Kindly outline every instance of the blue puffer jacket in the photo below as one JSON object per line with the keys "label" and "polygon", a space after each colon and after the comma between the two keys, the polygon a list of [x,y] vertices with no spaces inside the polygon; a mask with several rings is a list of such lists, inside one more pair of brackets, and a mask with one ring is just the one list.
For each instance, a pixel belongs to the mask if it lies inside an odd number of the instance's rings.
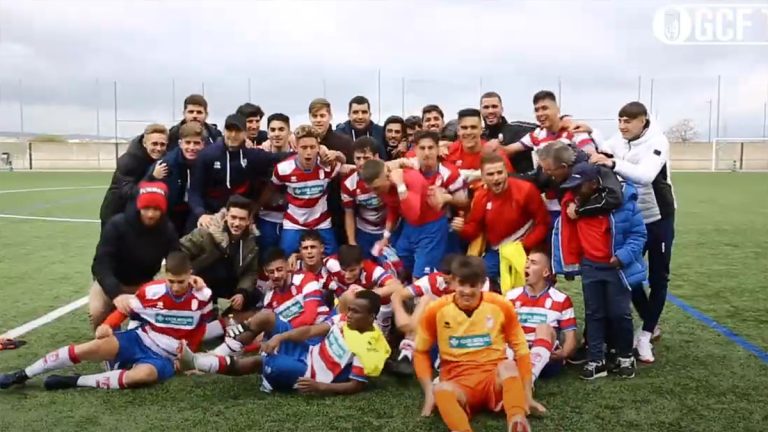
{"label": "blue puffer jacket", "polygon": [[383,127],[371,121],[366,131],[359,131],[354,129],[351,123],[348,119],[346,122],[337,125],[336,132],[350,137],[354,140],[364,136],[371,136],[377,143],[377,150],[379,154],[379,158],[383,160],[388,160],[389,158],[386,149],[385,135]]}
{"label": "blue puffer jacket", "polygon": [[[624,198],[623,205],[612,212],[610,217],[613,253],[623,264],[619,272],[627,288],[642,284],[646,278],[647,268],[643,255],[647,234],[640,210],[637,206],[637,190],[631,183],[625,182],[622,190]],[[581,247],[578,243],[578,238],[575,232],[575,224],[571,223],[566,216],[562,216],[556,221],[552,235],[552,263],[553,271],[557,274],[577,274],[581,257]]]}

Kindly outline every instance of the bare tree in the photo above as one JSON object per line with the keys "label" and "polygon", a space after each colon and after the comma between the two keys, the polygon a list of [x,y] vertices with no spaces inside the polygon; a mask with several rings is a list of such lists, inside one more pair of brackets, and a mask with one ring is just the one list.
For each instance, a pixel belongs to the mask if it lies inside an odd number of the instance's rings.
{"label": "bare tree", "polygon": [[665,134],[670,141],[677,142],[689,142],[696,138],[698,134],[696,130],[695,125],[692,119],[682,119],[675,124],[668,128]]}

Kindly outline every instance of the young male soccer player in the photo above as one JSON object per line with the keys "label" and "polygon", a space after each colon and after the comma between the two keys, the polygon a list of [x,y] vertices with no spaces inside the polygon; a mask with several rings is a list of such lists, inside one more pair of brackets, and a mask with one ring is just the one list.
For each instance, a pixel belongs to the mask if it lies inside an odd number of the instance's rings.
{"label": "young male soccer player", "polygon": [[[474,109],[464,109],[458,112],[458,135],[459,139],[451,143],[445,160],[455,165],[473,190],[482,186],[481,165],[481,157],[487,153],[482,151],[486,143],[482,138],[482,123],[480,110]],[[513,172],[512,166],[502,150],[498,149],[494,152],[502,158],[507,173]]]}
{"label": "young male soccer player", "polygon": [[[256,223],[260,234],[259,239],[259,246],[262,257],[271,248],[279,245],[285,211],[287,210],[287,203],[285,191],[285,186],[279,188],[269,187],[264,187],[259,200],[261,206]],[[290,143],[291,132],[289,116],[279,113],[274,113],[267,118],[268,140],[262,144],[261,148],[266,151],[276,153],[293,150]]]}
{"label": "young male soccer player", "polygon": [[[278,328],[262,346],[263,356],[235,357],[205,354],[196,354],[184,349],[181,358],[182,369],[196,369],[204,372],[231,375],[243,375],[253,373],[263,373],[262,388],[267,391],[291,391],[295,389],[302,393],[333,394],[354,394],[363,390],[370,376],[378,376],[390,351],[383,336],[373,323],[380,307],[378,295],[372,291],[362,290],[356,292],[354,298],[347,306],[346,315],[336,315],[320,324],[292,329],[285,327]],[[323,336],[321,343],[311,344],[306,341]]]}
{"label": "young male soccer player", "polygon": [[328,186],[332,179],[338,175],[345,158],[341,152],[330,150],[321,158],[318,137],[315,131],[309,125],[302,125],[294,133],[297,144],[298,154],[275,165],[272,181],[275,186],[286,186],[286,195],[288,206],[283,223],[283,230],[280,240],[280,246],[286,253],[291,254],[298,250],[300,236],[305,229],[316,229],[323,236],[326,254],[329,255],[335,252],[338,246],[331,223],[331,215],[328,208]]}
{"label": "young male soccer player", "polygon": [[[533,381],[542,376],[553,376],[559,372],[565,362],[577,349],[576,322],[572,301],[568,295],[560,291],[552,285],[552,275],[549,255],[542,249],[534,249],[529,253],[525,269],[526,285],[507,291],[506,297],[514,306],[527,339],[531,355]],[[563,340],[560,345],[560,336]]]}
{"label": "young male soccer player", "polygon": [[[521,432],[530,430],[526,417],[531,396],[531,360],[527,343],[513,306],[498,294],[480,291],[486,276],[483,260],[477,257],[462,257],[453,262],[452,271],[455,278],[456,292],[432,303],[422,316],[417,334],[414,367],[425,397],[422,415],[430,415],[436,405],[446,426],[452,431],[471,431],[469,416],[484,410],[498,412],[503,408],[506,413],[509,431]],[[441,361],[440,382],[433,385],[433,373],[430,351],[437,344]],[[508,359],[506,351],[509,346],[514,353],[514,360]]]}
{"label": "young male soccer player", "polygon": [[311,273],[300,271],[289,271],[286,254],[280,248],[274,248],[266,254],[264,261],[264,270],[269,280],[265,291],[264,308],[251,317],[244,323],[227,329],[227,336],[222,344],[213,351],[225,355],[242,352],[244,346],[250,344],[260,335],[265,332],[269,334],[303,326],[312,325],[323,321],[329,312],[327,307],[323,302],[323,296],[320,286],[315,278]]}
{"label": "young male soccer player", "polygon": [[375,141],[369,137],[362,137],[354,142],[354,156],[356,169],[350,173],[341,182],[341,194],[343,205],[345,209],[345,227],[349,244],[360,246],[366,258],[372,258],[372,250],[377,241],[381,240],[385,229],[386,215],[386,207],[377,194],[368,187],[360,178],[359,172],[366,161],[378,158],[375,147]]}
{"label": "young male soccer player", "polygon": [[[484,252],[484,258],[489,276],[495,284],[499,284],[500,272],[500,251],[506,243],[520,241],[525,251],[544,242],[550,225],[550,217],[537,189],[534,185],[528,182],[508,176],[503,158],[497,154],[486,154],[481,159],[482,177],[485,188],[479,189],[473,198],[469,216],[454,218],[451,224],[453,230],[461,235],[465,240],[470,241],[481,235],[486,237],[486,248]],[[501,286],[503,292],[515,286]]]}
{"label": "young male soccer player", "polygon": [[153,281],[142,286],[131,300],[132,313],[139,315],[144,323],[139,327],[127,331],[113,332],[127,316],[118,311],[113,312],[96,330],[94,340],[82,344],[65,346],[50,353],[26,368],[9,374],[0,375],[0,388],[4,389],[24,382],[46,372],[65,368],[83,362],[115,361],[120,369],[97,374],[64,376],[52,375],[45,378],[44,385],[47,390],[54,390],[78,387],[90,387],[108,389],[126,389],[157,383],[171,378],[175,374],[174,362],[180,341],[185,341],[195,351],[205,333],[206,319],[212,309],[210,302],[211,292],[208,288],[193,290],[190,284],[192,266],[186,254],[176,251],[169,254],[166,260],[166,279]]}
{"label": "young male soccer player", "polygon": [[387,335],[391,326],[392,310],[390,303],[390,298],[393,293],[402,288],[400,281],[394,276],[376,263],[363,257],[363,253],[358,246],[342,245],[337,256],[327,258],[325,265],[335,282],[335,294],[338,299],[349,289],[356,285],[368,290],[374,290],[381,298],[381,309],[377,317],[377,322],[382,331]]}

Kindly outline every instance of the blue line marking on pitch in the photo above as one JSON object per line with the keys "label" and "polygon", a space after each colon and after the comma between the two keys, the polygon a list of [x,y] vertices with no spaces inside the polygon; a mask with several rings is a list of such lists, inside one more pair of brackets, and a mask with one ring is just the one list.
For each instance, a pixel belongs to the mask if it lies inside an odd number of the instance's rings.
{"label": "blue line marking on pitch", "polygon": [[729,339],[742,348],[756,356],[765,363],[768,363],[768,353],[743,338],[727,327],[720,324],[713,319],[689,305],[677,297],[668,293],[667,299],[685,312]]}

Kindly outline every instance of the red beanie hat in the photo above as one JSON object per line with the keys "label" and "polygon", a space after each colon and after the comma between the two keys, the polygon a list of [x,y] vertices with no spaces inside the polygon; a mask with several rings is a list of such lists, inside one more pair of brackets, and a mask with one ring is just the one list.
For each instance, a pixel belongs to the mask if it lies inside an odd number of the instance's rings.
{"label": "red beanie hat", "polygon": [[167,196],[168,190],[166,185],[161,182],[153,182],[143,181],[138,184],[139,191],[136,203],[139,210],[146,208],[152,207],[160,209],[165,214],[167,210]]}

